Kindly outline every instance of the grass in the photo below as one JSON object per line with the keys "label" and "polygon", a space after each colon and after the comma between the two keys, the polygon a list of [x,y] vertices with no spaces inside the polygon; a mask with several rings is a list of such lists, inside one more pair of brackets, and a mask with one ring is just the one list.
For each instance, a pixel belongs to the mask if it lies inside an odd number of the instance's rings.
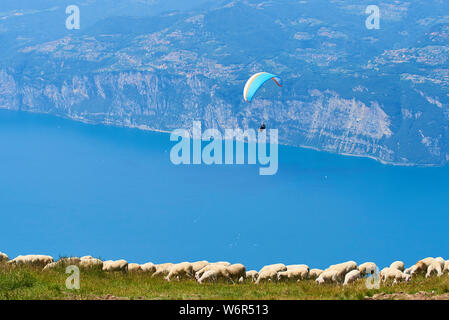
{"label": "grass", "polygon": [[427,279],[423,277],[416,277],[410,283],[391,286],[383,286],[379,289],[367,289],[363,279],[354,284],[344,287],[340,285],[317,285],[313,280],[307,280],[296,283],[268,283],[257,285],[252,283],[242,284],[206,284],[200,285],[194,281],[168,282],[162,279],[155,279],[146,274],[105,273],[100,270],[81,271],[80,282],[80,290],[68,290],[65,285],[68,276],[64,268],[43,272],[39,269],[28,267],[11,268],[0,264],[0,299],[16,300],[27,299],[100,299],[109,295],[133,299],[252,299],[256,300],[261,299],[317,299],[358,300],[381,292],[390,293],[402,292],[411,294],[423,291],[443,294],[449,292],[449,276],[445,275],[440,278],[434,277]]}

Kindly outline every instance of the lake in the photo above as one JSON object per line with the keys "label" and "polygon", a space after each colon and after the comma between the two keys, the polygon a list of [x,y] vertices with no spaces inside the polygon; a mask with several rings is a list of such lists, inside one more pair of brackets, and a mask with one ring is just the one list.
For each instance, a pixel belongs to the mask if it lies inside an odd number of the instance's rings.
{"label": "lake", "polygon": [[293,147],[279,146],[279,172],[273,176],[259,176],[259,165],[196,165],[176,166],[170,162],[170,149],[176,143],[169,141],[169,134],[81,123],[49,116],[1,110],[0,115],[0,250],[12,257],[21,254],[50,254],[56,258],[65,255],[92,255],[107,259],[123,258],[131,262],[176,262],[199,260],[241,262],[249,268],[259,269],[264,264],[281,262],[287,264],[302,263],[321,268],[341,261],[354,260],[358,262],[373,261],[382,266],[399,259],[409,265],[426,256],[442,256],[449,259],[449,167],[427,168],[387,166],[367,158],[348,157]]}

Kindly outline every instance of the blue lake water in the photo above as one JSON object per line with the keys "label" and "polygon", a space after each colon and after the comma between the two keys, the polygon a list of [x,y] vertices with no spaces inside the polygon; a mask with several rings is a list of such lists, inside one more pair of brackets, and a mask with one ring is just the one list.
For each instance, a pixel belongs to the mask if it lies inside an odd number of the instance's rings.
{"label": "blue lake water", "polygon": [[399,258],[409,264],[427,256],[442,256],[449,259],[449,168],[426,168],[386,166],[370,159],[340,156],[311,150],[282,146],[279,150],[279,170],[276,176],[259,176],[259,166],[175,166],[170,162],[169,153],[173,143],[167,134],[112,127],[89,125],[48,116],[0,110],[0,250],[13,257],[19,254],[39,253],[54,255],[92,255],[107,259],[124,258],[131,262],[176,262],[204,259],[245,263],[248,268],[256,268],[269,263],[305,263],[316,268],[351,259],[359,262],[376,261],[381,267]]}

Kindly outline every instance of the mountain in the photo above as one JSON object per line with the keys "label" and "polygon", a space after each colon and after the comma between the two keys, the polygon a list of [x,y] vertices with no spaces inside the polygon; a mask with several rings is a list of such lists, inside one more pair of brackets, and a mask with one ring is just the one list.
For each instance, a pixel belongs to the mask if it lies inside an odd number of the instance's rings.
{"label": "mountain", "polygon": [[[47,113],[82,121],[157,130],[171,130],[175,128],[191,128],[193,120],[201,120],[204,128],[257,127],[262,120],[271,128],[278,128],[280,143],[296,146],[305,146],[336,153],[373,157],[383,162],[406,165],[446,165],[449,161],[449,14],[449,3],[437,0],[380,2],[381,22],[380,30],[367,30],[365,8],[372,3],[364,0],[264,1],[241,0],[235,1],[192,2],[189,7],[177,7],[178,1],[161,2],[155,1],[80,1],[81,16],[87,16],[80,30],[66,30],[64,2],[42,0],[42,6],[23,9],[0,8],[0,35],[2,55],[0,59],[0,108]],[[282,90],[268,83],[249,105],[242,100],[243,87],[250,74],[260,71],[267,71],[280,75],[284,83]],[[43,19],[48,32],[30,27]]]}

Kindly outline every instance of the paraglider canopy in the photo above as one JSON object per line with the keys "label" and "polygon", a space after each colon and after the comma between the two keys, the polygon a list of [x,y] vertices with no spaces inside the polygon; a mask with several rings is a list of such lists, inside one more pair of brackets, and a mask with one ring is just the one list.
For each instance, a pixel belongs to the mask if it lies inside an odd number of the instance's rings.
{"label": "paraglider canopy", "polygon": [[282,87],[282,83],[280,78],[277,76],[273,74],[265,72],[261,72],[252,76],[246,83],[245,88],[244,86],[243,96],[246,102],[251,102],[252,99],[255,94],[262,85],[267,81],[271,79],[272,80],[280,87]]}

